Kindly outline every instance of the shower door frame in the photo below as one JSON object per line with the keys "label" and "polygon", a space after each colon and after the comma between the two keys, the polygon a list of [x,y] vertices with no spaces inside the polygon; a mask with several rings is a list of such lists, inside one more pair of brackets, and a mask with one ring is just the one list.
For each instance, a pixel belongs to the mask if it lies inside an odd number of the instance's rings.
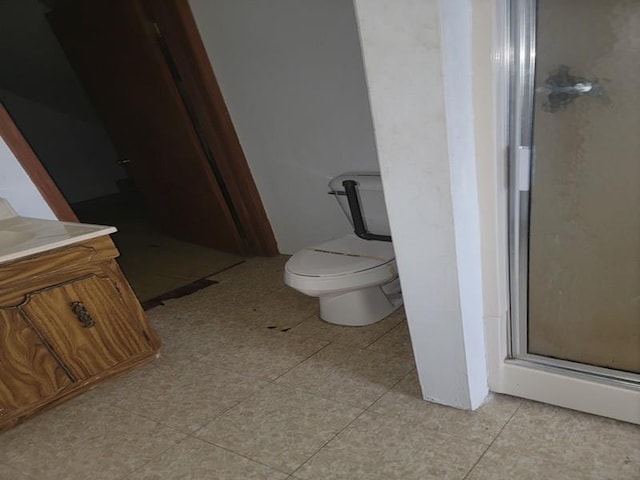
{"label": "shower door frame", "polygon": [[527,353],[527,323],[529,198],[531,183],[531,171],[534,160],[533,138],[536,29],[536,0],[495,0],[493,56],[494,108],[496,119],[494,127],[497,152],[503,147],[506,152],[506,163],[499,157],[495,167],[499,172],[506,165],[507,190],[505,195],[499,190],[496,218],[504,218],[508,224],[503,236],[507,236],[504,252],[508,262],[508,284],[501,287],[508,289],[509,307],[507,314],[497,322],[488,322],[486,333],[492,347],[488,353],[489,381],[491,390],[640,424],[640,386],[637,382],[638,375]]}
{"label": "shower door frame", "polygon": [[583,374],[599,377],[602,381],[619,382],[633,386],[640,387],[640,375],[622,371],[528,353],[528,290],[530,199],[532,173],[535,166],[534,127],[535,104],[536,34],[537,22],[536,16],[537,0],[511,0],[510,17],[510,98],[509,127],[510,205],[509,209],[510,229],[510,291],[512,310],[510,329],[510,357],[550,368],[557,368],[576,374]]}

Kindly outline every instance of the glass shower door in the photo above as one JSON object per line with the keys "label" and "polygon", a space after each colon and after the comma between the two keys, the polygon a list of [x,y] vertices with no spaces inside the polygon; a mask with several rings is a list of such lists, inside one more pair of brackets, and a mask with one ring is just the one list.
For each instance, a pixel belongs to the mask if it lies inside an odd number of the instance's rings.
{"label": "glass shower door", "polygon": [[511,154],[520,158],[515,174],[520,183],[512,213],[517,217],[519,238],[511,252],[517,255],[514,288],[519,315],[514,316],[513,354],[517,357],[618,378],[637,382],[640,371],[640,2],[635,0],[539,0],[526,2],[531,11],[525,14],[528,24],[515,31],[520,46],[530,47],[527,52],[515,52],[521,82],[516,87],[519,105],[513,118],[518,124],[512,137],[519,149]]}

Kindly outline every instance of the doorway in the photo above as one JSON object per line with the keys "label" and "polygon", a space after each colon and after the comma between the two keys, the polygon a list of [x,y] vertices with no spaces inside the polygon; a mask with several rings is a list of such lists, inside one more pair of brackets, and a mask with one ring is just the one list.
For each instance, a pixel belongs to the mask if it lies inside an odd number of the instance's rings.
{"label": "doorway", "polygon": [[[186,1],[164,2],[161,7],[144,1],[40,2],[33,1],[20,3],[22,22],[38,12],[37,26],[27,24],[23,31],[41,36],[43,31],[57,48],[58,59],[67,65],[52,67],[52,56],[34,52],[24,59],[29,65],[21,70],[22,78],[38,77],[38,59],[56,73],[47,80],[48,92],[38,91],[38,81],[27,82],[29,90],[20,85],[20,77],[8,85],[0,85],[3,104],[79,218],[83,222],[115,224],[121,231],[113,237],[120,250],[122,267],[143,301],[174,284],[204,277],[240,261],[245,255],[273,255],[278,253],[268,221],[201,43]],[[4,41],[3,55],[19,65],[22,52],[11,52],[9,44],[17,50],[38,47],[30,40],[20,43]],[[157,286],[136,287],[137,278],[151,272]],[[2,17],[12,22],[12,15]]]}
{"label": "doorway", "polygon": [[637,160],[639,124],[637,86],[637,44],[632,41],[639,27],[640,10],[635,2],[618,1],[600,2],[565,0],[511,0],[511,14],[510,167],[510,269],[511,285],[510,364],[527,368],[519,373],[520,386],[526,377],[538,390],[535,399],[631,421],[638,420],[637,397],[640,387],[640,218],[637,211],[640,200],[640,165]]}

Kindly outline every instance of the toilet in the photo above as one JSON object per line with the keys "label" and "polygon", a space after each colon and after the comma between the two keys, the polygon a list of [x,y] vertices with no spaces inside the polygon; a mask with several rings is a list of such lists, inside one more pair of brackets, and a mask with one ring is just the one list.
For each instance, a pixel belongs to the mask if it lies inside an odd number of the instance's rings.
{"label": "toilet", "polygon": [[382,320],[402,305],[402,298],[380,177],[379,173],[346,173],[335,178],[329,183],[330,193],[335,197],[354,228],[354,233],[316,245],[308,247],[293,255],[285,265],[284,280],[287,285],[304,294],[319,298],[320,317],[330,323],[348,326],[366,326]]}

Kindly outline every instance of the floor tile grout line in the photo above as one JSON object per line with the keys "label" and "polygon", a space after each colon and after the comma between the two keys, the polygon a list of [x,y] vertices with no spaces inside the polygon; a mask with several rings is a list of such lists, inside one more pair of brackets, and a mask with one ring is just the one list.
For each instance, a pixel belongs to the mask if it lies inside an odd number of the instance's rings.
{"label": "floor tile grout line", "polygon": [[[377,354],[390,356],[399,359],[408,359],[407,355],[379,351],[367,348],[381,338],[388,334],[393,330],[398,327],[402,320],[398,323],[382,334],[373,341],[365,346],[343,343],[334,340],[330,340],[314,336],[300,334],[292,331],[297,326],[315,315],[315,313],[306,317],[289,330],[282,333],[289,333],[301,338],[311,339],[328,343],[315,352],[306,357],[296,364],[273,379],[267,380],[259,377],[258,380],[273,382],[301,364],[325,348],[332,344],[340,346],[351,346],[356,349]],[[265,325],[258,325],[248,324],[244,326],[251,331],[258,332],[264,330]],[[206,354],[198,358],[183,360],[189,364],[201,361],[208,355]],[[245,376],[242,372],[226,369],[229,371],[233,371]],[[232,314],[228,314],[222,317],[222,321],[226,317]],[[410,359],[414,358],[413,354]],[[257,377],[247,377],[250,378],[257,378]]]}
{"label": "floor tile grout line", "polygon": [[463,478],[462,480],[467,480],[469,476],[484,457],[497,440],[503,431],[521,408],[524,402],[521,402],[509,418],[504,424],[487,447],[485,449],[480,456],[476,461],[470,468]]}
{"label": "floor tile grout line", "polygon": [[[380,395],[368,406],[364,409],[364,412],[370,412],[370,410],[372,406],[380,400],[380,399],[386,395],[392,390],[400,383],[409,375],[414,372],[413,371],[417,369],[415,367],[405,374],[388,388],[385,392]],[[374,412],[371,412],[377,415],[380,415]],[[385,417],[388,418],[390,417]]]}
{"label": "floor tile grout line", "polygon": [[365,346],[360,345],[356,343],[347,342],[343,343],[335,339],[327,340],[329,339],[314,336],[304,335],[293,332],[284,332],[286,333],[290,333],[299,337],[329,342],[324,348],[330,344],[340,347],[350,347],[353,349],[364,352],[382,356],[396,360],[410,360],[415,362],[415,356],[413,353],[409,356],[403,353],[387,352],[368,348],[378,340],[386,335],[396,327],[394,326],[371,343],[370,343]]}
{"label": "floor tile grout line", "polygon": [[[183,442],[190,437],[212,444],[257,463],[262,463],[244,455],[206,440],[197,436],[197,432],[201,430],[207,424],[224,415],[239,404],[260,393],[256,392],[236,402],[219,414],[209,420],[197,429],[193,431],[186,432],[171,425],[137,412],[132,411],[127,408],[111,402],[105,402],[113,407],[164,426],[177,432],[185,436],[170,446],[154,455],[149,461],[143,463],[138,467],[125,474],[126,477],[163,454],[168,450],[175,447]],[[392,385],[369,405],[364,409],[315,394],[312,392],[304,392],[307,394],[330,401],[343,404],[343,405],[359,409],[360,413],[332,437],[332,439],[345,429],[373,405],[377,400],[383,396],[408,374],[408,372]],[[265,383],[265,385],[272,384],[281,387],[290,388],[297,391],[304,391],[294,386],[284,385],[276,383],[275,381],[335,342],[323,340],[327,343],[275,378]],[[363,347],[358,346],[357,348],[364,350],[371,344],[375,342],[396,328],[403,321],[401,320],[382,333],[371,342]],[[223,370],[237,374],[253,381],[264,380],[246,376],[241,372],[234,370],[227,369],[223,367],[217,367]],[[202,362],[203,358],[192,358],[184,361],[184,366],[191,365]],[[273,291],[283,291],[289,287],[281,286]],[[306,317],[304,317],[301,322],[314,316],[315,312]],[[282,472],[284,474],[291,476],[294,474]],[[269,295],[264,293],[263,296]],[[327,443],[332,440],[330,438]]]}
{"label": "floor tile grout line", "polygon": [[[379,336],[365,346],[360,348],[364,350],[368,350],[370,346],[377,342],[379,340],[383,337],[390,333],[401,325],[403,321],[401,318],[399,321]],[[375,350],[371,349],[373,350],[371,351],[377,351]]]}
{"label": "floor tile grout line", "polygon": [[117,480],[124,480],[128,479],[131,475],[140,470],[163,455],[171,449],[176,447],[192,436],[185,434],[186,436],[173,444],[154,455],[147,461],[143,463],[137,467],[129,471],[124,475]]}
{"label": "floor tile grout line", "polygon": [[131,410],[125,407],[123,407],[114,403],[108,402],[111,406],[135,416],[140,417],[146,420],[152,421],[163,426],[171,429],[183,434],[188,435],[184,432],[174,427],[150,417]]}
{"label": "floor tile grout line", "polygon": [[[225,415],[231,410],[243,403],[260,394],[268,385],[272,385],[283,388],[287,388],[324,400],[345,406],[346,407],[364,410],[363,408],[341,401],[319,395],[317,393],[305,390],[294,385],[277,383],[275,381],[292,369],[295,368],[331,344],[329,343],[307,357],[300,362],[272,380],[266,380],[263,378],[251,377],[237,371],[225,367],[217,366],[214,368],[230,373],[236,374],[248,380],[255,382],[261,382],[265,384],[257,391],[239,400],[219,414],[212,417],[196,429],[188,433],[176,428],[176,427],[134,411],[122,406],[108,402],[111,405],[127,412],[161,424],[184,434],[197,436],[197,432],[209,424]],[[193,360],[194,363],[200,360]]]}
{"label": "floor tile grout line", "polygon": [[[145,415],[131,410],[116,403],[111,401],[104,402],[117,410],[126,412],[136,417],[145,419],[158,425],[161,425],[177,433],[181,434],[182,438],[178,439],[174,443],[151,455],[148,460],[144,461],[137,467],[123,474],[123,478],[129,477],[134,472],[144,467],[168,451],[182,443],[191,437],[204,441],[206,440],[196,437],[195,432],[186,432],[181,429]],[[188,369],[188,365],[192,365],[202,362],[203,358],[190,358],[177,363]],[[220,367],[217,367],[230,372],[232,372],[253,381],[259,380],[264,381],[264,379],[258,379],[246,376],[241,372]],[[328,346],[332,342],[327,342],[326,344],[299,362],[298,365],[302,363],[315,354]],[[247,399],[245,398],[235,403],[218,415],[219,416],[223,415],[229,410],[233,408],[239,403]],[[229,451],[249,459],[250,458],[231,450]],[[274,290],[282,290],[288,287],[284,286]],[[175,363],[173,360],[166,357],[168,362]],[[274,382],[266,381],[264,386]],[[266,291],[262,296],[269,295]],[[250,460],[257,463],[262,463],[251,459]],[[289,473],[281,472],[285,475],[290,475]],[[207,424],[214,420],[212,418]],[[8,466],[10,469],[15,467]],[[169,304],[165,306],[170,308]],[[310,317],[316,314],[310,314]]]}
{"label": "floor tile grout line", "polygon": [[[351,421],[347,424],[328,440],[312,455],[304,462],[298,467],[290,474],[292,476],[304,466],[308,463],[333,440],[355,422],[363,415],[369,411],[369,408],[390,391],[404,379],[410,372],[400,378],[373,402],[360,413]],[[410,370],[413,371],[414,369]]]}
{"label": "floor tile grout line", "polygon": [[[180,433],[187,435],[191,435],[216,419],[222,416],[239,404],[260,393],[267,385],[272,384],[269,381],[248,376],[233,370],[223,367],[215,366],[216,369],[239,376],[249,381],[254,385],[258,382],[264,383],[264,385],[260,386],[258,391],[252,393],[241,399],[236,401],[233,405],[225,409],[221,413],[210,418],[203,424],[193,431],[186,432],[179,428],[143,414],[132,410],[111,401],[105,400],[106,404],[125,412],[148,420],[164,426]],[[194,360],[188,363],[200,362],[198,360]],[[122,377],[118,377],[112,380],[116,380]]]}
{"label": "floor tile grout line", "polygon": [[256,463],[275,471],[281,473],[285,475],[292,475],[292,473],[287,472],[275,467],[266,464],[261,461],[255,459],[250,457],[245,454],[236,451],[229,448],[216,443],[210,440],[194,435],[190,435],[190,437],[226,451],[233,454],[244,458],[254,463]]}
{"label": "floor tile grout line", "polygon": [[[284,372],[272,379],[259,378],[245,375],[245,371],[240,369],[236,370],[216,366],[213,362],[203,362],[204,358],[193,358],[180,362],[170,362],[176,364],[176,368],[190,368],[198,363],[208,365],[212,368],[218,368],[224,371],[231,372],[248,380],[246,381],[252,381],[254,385],[263,385],[260,389],[235,402],[230,406],[206,421],[194,431],[183,431],[157,420],[148,417],[144,414],[137,413],[109,401],[104,403],[120,410],[124,410],[136,416],[144,418],[166,427],[182,434],[179,440],[173,439],[174,443],[167,447],[163,448],[160,453],[153,452],[149,452],[149,456],[150,460],[146,461],[142,458],[142,464],[124,475],[121,480],[128,479],[135,475],[136,472],[153,462],[157,462],[158,457],[164,455],[169,451],[191,438],[198,440],[247,459],[254,463],[262,465],[282,474],[288,478],[293,478],[300,470],[304,465],[308,465],[310,461],[320,453],[325,448],[331,449],[328,445],[349,428],[355,428],[354,423],[363,417],[365,413],[372,416],[384,417],[388,419],[402,420],[401,416],[394,417],[390,412],[384,413],[379,413],[375,411],[376,405],[384,397],[399,384],[416,370],[415,366],[405,374],[383,393],[367,406],[365,408],[347,404],[343,402],[302,389],[295,385],[291,385],[282,383],[275,383],[288,373],[306,362],[311,358],[325,349],[333,345],[345,347],[345,344],[342,344],[337,341],[321,339],[326,344],[320,347],[314,352],[300,360],[298,360],[306,354],[304,353],[298,358],[288,356],[294,361],[300,362],[289,368]],[[269,384],[297,391],[333,402],[339,403],[346,406],[359,409],[359,413],[355,411],[353,413],[354,417],[350,422],[347,417],[344,421],[348,423],[343,427],[336,433],[328,433],[327,437],[333,435],[325,443],[290,474],[275,467],[272,467],[250,457],[250,456],[237,452],[234,450],[217,444],[213,442],[197,436],[201,429],[215,421],[216,419],[228,414],[228,412],[257,395],[259,395],[263,388],[268,388]],[[528,430],[529,426],[525,425],[519,425],[519,421],[526,413],[526,401],[522,401],[515,406],[514,410],[505,421],[503,415],[492,430],[499,430],[484,441],[478,443],[487,448],[478,448],[479,453],[479,457],[471,467],[464,475],[464,480],[472,476],[474,469],[479,469],[479,465],[490,450],[494,447],[498,448],[497,452],[499,452],[505,447],[511,450],[510,446],[499,444],[496,446],[497,441],[506,430],[507,434],[513,428]],[[375,343],[398,328],[404,320],[400,320],[398,323],[382,334],[373,341],[364,347],[353,345],[350,348],[366,351],[385,354],[384,351],[378,351],[369,348]],[[264,297],[267,297],[275,292],[281,292],[288,288],[286,285],[277,287],[269,292],[261,293],[261,299],[264,303]],[[538,460],[542,458],[536,453],[527,452],[522,452],[523,456]],[[233,281],[232,290],[241,287],[242,283]],[[301,321],[301,322],[312,317],[313,313]],[[405,420],[408,424],[412,419],[406,418]],[[132,467],[123,465],[125,470]],[[250,327],[240,326],[242,330]],[[273,457],[269,456],[267,460],[271,461]],[[7,464],[9,468],[16,468],[9,464]],[[501,443],[504,442],[505,437],[502,437]],[[305,337],[305,335],[298,335],[300,338]],[[458,438],[465,438],[462,434]],[[488,456],[489,461],[493,456]],[[274,334],[279,331],[273,330]],[[318,347],[313,343],[314,348]],[[316,337],[306,337],[310,339]],[[292,343],[297,340],[292,339]],[[31,478],[31,476],[24,474],[26,476]],[[255,328],[261,328],[256,325]],[[322,442],[321,438],[318,443]],[[503,423],[501,427],[499,423]],[[451,436],[447,432],[446,435]],[[511,424],[512,420],[515,423]],[[118,473],[117,477],[120,478]]]}
{"label": "floor tile grout line", "polygon": [[274,383],[279,379],[288,373],[295,368],[296,368],[314,356],[325,349],[334,342],[328,342],[328,343],[312,353],[303,359],[295,365],[285,371],[276,377],[271,380],[270,383]]}
{"label": "floor tile grout line", "polygon": [[[264,382],[265,384],[256,392],[249,394],[248,396],[236,401],[233,405],[225,409],[220,413],[209,418],[195,430],[186,431],[181,428],[169,424],[165,422],[131,410],[128,408],[109,402],[105,402],[113,407],[134,415],[156,423],[170,429],[187,436],[192,436],[207,425],[226,414],[230,410],[234,408],[241,403],[258,394],[270,383]],[[237,372],[229,372],[233,374]]]}
{"label": "floor tile grout line", "polygon": [[229,373],[237,375],[248,381],[254,382],[261,382],[267,384],[271,383],[271,381],[263,377],[251,376],[244,373],[239,370],[235,370],[225,366],[211,365],[202,361],[202,358],[195,361],[204,365]]}
{"label": "floor tile grout line", "polygon": [[[539,461],[550,462],[557,465],[567,465],[562,463],[557,459],[550,460],[547,456],[533,454],[528,450],[518,450],[517,454],[530,460]],[[521,398],[521,403],[513,414],[507,421],[494,440],[495,441],[506,427],[509,425],[514,418],[516,414],[523,406],[532,401],[525,398]],[[603,476],[599,473],[595,474],[591,471],[590,475],[592,480],[610,480],[611,477],[607,476]],[[514,426],[513,428],[527,432],[535,435],[537,431],[522,427]],[[514,453],[511,447],[506,447],[507,452]],[[579,468],[582,474],[582,467]],[[563,408],[561,407],[553,407],[556,408]]]}
{"label": "floor tile grout line", "polygon": [[293,390],[299,393],[302,393],[310,396],[337,404],[342,406],[365,411],[363,407],[348,403],[341,400],[338,400],[321,395],[316,392],[310,391],[293,384],[273,383],[271,384],[275,386]]}
{"label": "floor tile grout line", "polygon": [[[351,422],[350,422],[341,429],[326,442],[308,459],[301,466],[312,458],[327,444],[367,411],[381,398],[393,388],[408,375],[416,369],[413,368],[405,374],[381,394],[369,405],[365,409],[330,398],[319,395],[313,392],[309,392],[291,385],[285,385],[275,382],[280,378],[293,369],[297,367],[332,344],[339,342],[327,341],[327,344],[310,354],[295,365],[273,379],[266,383],[287,388],[288,388],[326,400],[362,410]],[[146,416],[138,414],[118,405],[113,405],[120,409],[166,426],[186,435],[186,437],[176,444],[180,443],[190,437],[209,443],[250,460],[264,465],[270,468],[275,468],[264,464],[241,453],[206,440],[197,435],[204,427],[217,419],[222,417],[237,406],[259,394],[261,390],[254,393],[236,402],[231,406],[219,414],[212,418],[195,430],[187,433],[174,427]],[[366,350],[367,347],[387,334],[399,326],[403,322],[401,320],[384,332],[371,342],[363,347],[356,347],[360,350]],[[248,377],[241,373],[234,370],[230,370],[223,367],[217,367],[223,370],[241,375],[245,378],[256,381],[264,381],[264,379],[259,379],[252,377]],[[188,360],[187,364],[191,364],[202,361],[202,358]],[[317,314],[316,311],[303,319],[297,325]],[[249,325],[248,328],[260,329],[265,327]],[[283,473],[291,476],[294,474],[275,469]],[[284,286],[274,291],[282,290],[288,287]],[[317,340],[326,341],[323,338]],[[167,450],[164,450],[160,455]],[[298,470],[299,466],[294,472]]]}
{"label": "floor tile grout line", "polygon": [[234,268],[247,262],[247,257],[243,257],[243,259],[234,264],[227,267],[225,267],[203,278],[208,278],[215,277],[215,276],[227,271],[231,270]]}
{"label": "floor tile grout line", "polygon": [[261,394],[262,392],[270,383],[267,383],[257,391],[242,399],[237,401],[231,406],[225,409],[219,414],[214,416],[209,419],[204,423],[190,433],[191,436],[195,436],[196,438],[200,438],[197,434],[203,429],[210,424],[215,421],[222,418],[228,413],[243,403],[250,400],[255,397]]}
{"label": "floor tile grout line", "polygon": [[[277,383],[277,380],[284,376],[290,371],[297,367],[326,348],[333,344],[340,346],[345,346],[341,344],[333,342],[329,342],[329,343],[313,354],[312,354],[298,364],[272,380],[269,383],[279,386],[288,387],[300,392],[337,403],[353,408],[357,408],[362,410],[366,410],[392,389],[403,379],[417,369],[413,367],[397,381],[391,385],[391,387],[374,400],[370,405],[364,408],[347,402],[326,396],[321,395],[316,392],[311,391],[294,384],[282,383]],[[381,352],[372,352],[376,354]],[[395,358],[401,358],[400,356]]]}
{"label": "floor tile grout line", "polygon": [[[314,338],[314,340],[322,341],[327,343],[303,358],[297,363],[275,377],[271,378],[260,377],[247,375],[244,371],[233,369],[226,366],[215,366],[215,368],[231,373],[237,374],[248,380],[254,381],[259,381],[269,383],[273,383],[291,370],[297,367],[331,344],[333,342],[328,342],[325,340],[319,340]],[[208,356],[215,352],[211,351],[201,355],[196,358],[191,358],[183,360],[185,366],[197,363],[203,363]],[[249,330],[256,331],[261,331],[264,327],[255,327],[248,325],[250,326],[246,326]],[[308,337],[298,336],[302,338],[310,338]]]}
{"label": "floor tile grout line", "polygon": [[329,439],[318,448],[311,456],[289,474],[292,476],[297,472],[305,465],[311,461],[321,451],[331,442],[339,435],[344,431],[362,416],[366,413],[366,410],[362,410],[362,411]]}
{"label": "floor tile grout line", "polygon": [[[320,452],[323,448],[365,413],[370,413],[385,418],[393,420],[398,418],[378,413],[371,409],[378,401],[392,390],[407,377],[415,372],[416,368],[414,367],[400,378],[383,393],[380,395],[356,417],[324,444],[310,457],[291,474],[292,476],[301,468]],[[488,444],[482,454],[466,474],[463,480],[465,480],[495,442],[504,429],[520,409],[524,402],[521,402],[494,437],[492,441]],[[447,436],[453,439],[459,438],[470,441],[469,439],[461,436],[452,435],[448,434]],[[351,407],[355,406],[337,401],[332,399],[328,399]],[[474,441],[474,443],[482,444],[484,442]],[[443,432],[434,431],[434,433],[442,434]],[[297,389],[306,393],[310,393],[303,390]],[[327,399],[326,397],[319,398]],[[296,389],[294,385],[292,388]]]}
{"label": "floor tile grout line", "polygon": [[286,475],[292,475],[289,473],[278,469],[251,458],[241,453],[222,446],[198,436],[197,433],[199,431],[207,425],[226,414],[230,410],[254,395],[250,395],[250,396],[237,402],[232,406],[224,410],[221,414],[214,417],[201,426],[196,430],[188,433],[166,424],[137,413],[131,412],[121,407],[117,407],[132,414],[133,414],[155,422],[169,428],[186,436],[184,437],[152,457],[150,459],[134,469],[129,471],[123,476],[118,479],[120,480],[125,480],[132,474],[141,469],[168,451],[190,438],[195,439],[222,449],[251,461],[262,465],[273,470],[277,471]]}
{"label": "floor tile grout line", "polygon": [[[438,435],[446,437],[453,440],[463,440],[483,445],[491,445],[502,431],[507,425],[515,414],[520,409],[522,402],[509,417],[499,431],[488,444],[484,441],[475,439],[471,439],[464,435],[454,434],[424,426],[425,430],[428,430]],[[378,412],[371,409],[380,399],[390,392],[390,389],[373,402],[366,410],[374,415],[401,422],[405,420],[394,415]],[[406,374],[397,382],[393,385],[392,389],[407,377],[417,371],[415,367]],[[446,405],[434,403],[427,400],[421,399],[422,401],[449,408],[455,409],[455,407],[450,407]]]}
{"label": "floor tile grout line", "polygon": [[307,338],[311,338],[330,342],[339,345],[352,346],[361,350],[368,350],[373,352],[387,354],[384,352],[373,350],[369,350],[369,347],[376,342],[399,326],[404,320],[401,319],[395,324],[375,338],[364,345],[353,343],[340,343],[334,338],[330,339],[322,338],[319,336],[302,334],[293,332],[294,329],[306,321],[315,316],[317,316],[320,321],[327,324],[332,325],[332,324],[321,319],[317,311],[307,317],[306,317],[294,327],[291,328],[291,333],[300,336]]}
{"label": "floor tile grout line", "polygon": [[[286,385],[270,382],[268,383],[278,387],[289,388],[298,392],[313,396],[317,398],[339,404],[347,407],[361,410],[356,416],[329,439],[312,455],[299,466],[290,473],[266,464],[247,455],[209,440],[205,438],[198,436],[198,432],[211,423],[221,418],[231,410],[261,393],[262,389],[259,391],[239,401],[214,418],[191,433],[190,436],[248,459],[252,461],[263,465],[287,475],[292,476],[295,472],[312,458],[326,445],[368,410],[369,407],[401,381],[408,374],[404,375],[383,393],[368,407],[364,409],[350,404],[316,394],[296,387],[292,385]],[[410,373],[415,369],[412,369]]]}

